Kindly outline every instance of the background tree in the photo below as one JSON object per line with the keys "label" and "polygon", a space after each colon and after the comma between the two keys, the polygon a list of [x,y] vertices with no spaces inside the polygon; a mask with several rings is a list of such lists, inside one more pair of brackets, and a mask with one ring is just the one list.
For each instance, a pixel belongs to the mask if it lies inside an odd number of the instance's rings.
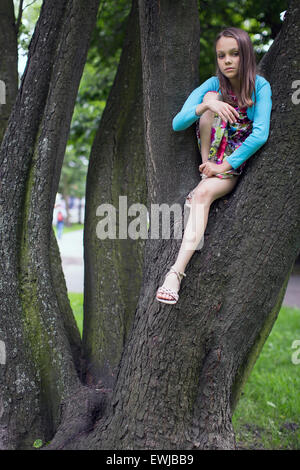
{"label": "background tree", "polygon": [[40,17],[30,44],[28,62],[2,144],[0,153],[1,175],[0,205],[1,209],[0,240],[1,265],[0,272],[1,313],[0,336],[1,344],[0,385],[1,395],[0,448],[26,447],[31,445],[37,435],[45,441],[52,436],[60,420],[62,400],[69,394],[81,390],[77,373],[79,361],[78,349],[80,338],[67,298],[65,284],[58,284],[63,277],[56,243],[52,228],[52,213],[75,100],[88,48],[89,39],[96,19],[98,1],[85,2],[81,0],[43,2]]}
{"label": "background tree", "polygon": [[[133,240],[124,235],[119,238],[120,223],[118,218],[122,213],[126,218],[127,213],[120,205],[119,195],[125,195],[128,208],[134,203],[146,203],[146,188],[142,91],[142,76],[137,2],[135,0],[127,24],[127,33],[117,74],[106,105],[91,151],[87,181],[84,239],[85,261],[83,352],[86,370],[86,380],[90,383],[97,383],[105,388],[112,387],[125,342],[132,323],[141,283],[144,240]],[[116,230],[116,239],[98,239],[97,226],[99,220],[98,205],[111,203],[117,209]]]}

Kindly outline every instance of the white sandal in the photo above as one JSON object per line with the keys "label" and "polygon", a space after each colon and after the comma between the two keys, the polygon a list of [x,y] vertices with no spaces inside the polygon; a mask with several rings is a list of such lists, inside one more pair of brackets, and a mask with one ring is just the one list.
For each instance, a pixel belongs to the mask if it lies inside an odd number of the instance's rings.
{"label": "white sandal", "polygon": [[[156,300],[163,303],[172,304],[176,304],[179,298],[178,291],[162,286],[158,288],[156,296]],[[176,271],[172,266],[169,271],[166,275],[165,278],[169,275],[173,273],[175,273],[180,283],[181,283],[182,278],[186,276],[186,274],[185,273]],[[158,297],[158,295],[164,295],[162,294],[167,294],[173,297],[173,299],[166,299]]]}

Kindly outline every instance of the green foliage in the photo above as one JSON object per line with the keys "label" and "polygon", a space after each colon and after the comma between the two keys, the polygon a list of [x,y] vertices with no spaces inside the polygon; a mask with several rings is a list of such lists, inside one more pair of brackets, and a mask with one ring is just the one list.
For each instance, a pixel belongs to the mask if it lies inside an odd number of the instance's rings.
{"label": "green foliage", "polygon": [[33,446],[34,447],[38,449],[38,448],[42,447],[43,443],[41,439],[38,439],[34,441]]}
{"label": "green foliage", "polygon": [[126,20],[131,8],[131,0],[119,0],[118,2],[102,0],[98,13],[97,24],[92,37],[88,61],[95,60],[95,66],[102,70],[103,65],[109,67],[112,65],[112,58],[121,50],[123,43],[126,27]]}
{"label": "green foliage", "polygon": [[[40,10],[42,4],[42,0],[24,0],[22,11],[22,17],[19,29],[18,36],[18,50],[20,66],[19,69],[21,75],[27,59],[28,50],[29,46],[34,30],[37,21],[39,16]],[[18,17],[19,11],[20,0],[13,0],[16,22]]]}
{"label": "green foliage", "polygon": [[216,37],[219,32],[226,27],[233,26],[246,30],[249,34],[253,43],[257,58],[258,63],[279,31],[282,23],[280,14],[287,9],[287,0],[242,0],[238,1],[216,0],[199,0],[199,13],[201,33],[200,42],[200,83],[215,74],[215,59],[214,46]]}

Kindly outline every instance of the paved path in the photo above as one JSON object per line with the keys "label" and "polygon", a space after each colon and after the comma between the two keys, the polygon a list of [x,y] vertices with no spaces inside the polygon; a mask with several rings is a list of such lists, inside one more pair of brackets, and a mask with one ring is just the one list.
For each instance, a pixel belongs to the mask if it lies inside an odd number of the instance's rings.
{"label": "paved path", "polygon": [[283,305],[300,308],[300,275],[294,275],[292,274],[289,280],[288,286],[286,292],[283,302]]}
{"label": "paved path", "polygon": [[83,292],[84,282],[84,275],[83,252],[83,230],[77,230],[72,232],[63,233],[61,240],[58,240],[58,244],[59,246],[62,259],[62,265],[65,276],[68,292],[76,292],[80,293]]}
{"label": "paved path", "polygon": [[[80,230],[63,234],[62,239],[58,242],[62,258],[62,264],[65,275],[68,292],[83,292],[84,281],[83,250],[83,230]],[[293,274],[290,278],[284,300],[283,305],[300,308],[300,275]]]}

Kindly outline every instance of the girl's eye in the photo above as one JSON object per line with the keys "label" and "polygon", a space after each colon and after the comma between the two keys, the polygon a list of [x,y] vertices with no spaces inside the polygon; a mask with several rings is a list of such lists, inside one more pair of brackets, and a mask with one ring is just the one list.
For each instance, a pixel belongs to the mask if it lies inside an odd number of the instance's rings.
{"label": "girl's eye", "polygon": [[[234,56],[238,56],[239,54],[238,50],[237,52],[234,52],[233,54]],[[218,57],[219,59],[223,59],[224,57],[224,55],[219,55]]]}

